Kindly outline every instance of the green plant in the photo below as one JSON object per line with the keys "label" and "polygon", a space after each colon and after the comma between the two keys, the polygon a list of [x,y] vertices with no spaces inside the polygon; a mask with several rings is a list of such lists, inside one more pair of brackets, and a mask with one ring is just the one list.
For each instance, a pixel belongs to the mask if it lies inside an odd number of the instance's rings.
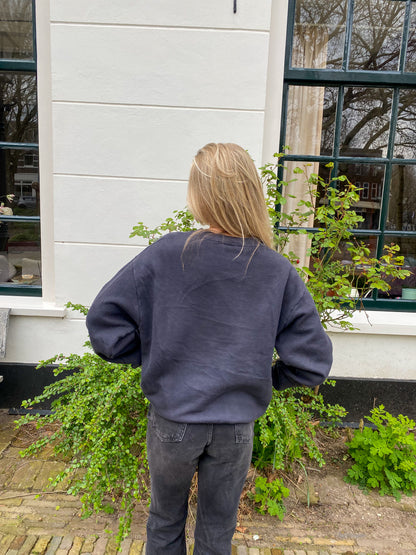
{"label": "green plant", "polygon": [[[280,161],[284,154],[275,154],[277,162],[265,165],[261,170],[263,182],[267,192],[267,202],[270,218],[275,230],[275,248],[293,264],[304,281],[314,300],[322,322],[325,328],[328,324],[346,329],[355,329],[350,320],[354,311],[362,307],[362,299],[376,289],[387,292],[390,288],[390,281],[394,279],[403,279],[411,273],[403,268],[404,257],[398,255],[399,247],[393,244],[385,245],[383,255],[378,259],[370,255],[370,248],[365,244],[354,237],[354,231],[364,219],[354,211],[354,207],[359,200],[358,189],[343,175],[332,177],[333,162],[325,165],[329,174],[327,180],[315,173],[307,174],[306,168],[312,164],[305,164],[305,168],[294,168],[293,173],[297,176],[301,176],[305,183],[303,198],[297,202],[295,209],[287,213],[284,208],[290,197],[286,192],[287,186],[298,178],[287,181],[279,180],[278,175],[279,168],[284,168]],[[299,267],[301,256],[292,250],[293,239],[300,235],[305,236],[308,246],[306,254],[310,264]],[[308,231],[311,219],[314,221],[315,231]],[[352,286],[357,290],[357,295],[351,296]]]}
{"label": "green plant", "polygon": [[290,490],[283,485],[283,481],[279,478],[277,478],[272,481],[268,482],[265,476],[257,476],[255,483],[255,493],[248,492],[248,497],[261,505],[256,507],[257,511],[262,514],[266,514],[266,512],[272,516],[278,516],[279,520],[283,520],[286,510],[282,500],[290,495]]}
{"label": "green plant", "polygon": [[[311,459],[316,461],[321,467],[324,463],[324,458],[317,445],[315,440],[317,424],[323,419],[330,424],[334,425],[345,417],[346,413],[345,409],[339,405],[332,405],[326,404],[321,393],[306,387],[300,387],[281,391],[274,391],[272,399],[264,415],[255,422],[255,433],[253,449],[253,463],[258,469],[271,465],[276,469],[290,470],[294,462],[299,460],[306,454]],[[331,380],[325,383],[334,386],[335,382]]]}
{"label": "green plant", "polygon": [[[35,420],[38,429],[51,426],[55,431],[51,434],[42,436],[20,454],[24,457],[31,456],[51,444],[56,454],[67,462],[64,471],[57,476],[52,485],[69,480],[68,494],[81,495],[83,517],[93,513],[114,511],[116,507],[120,509],[119,528],[116,538],[119,543],[128,535],[136,499],[147,498],[148,494],[145,479],[147,469],[146,446],[146,416],[148,402],[145,398],[140,387],[140,369],[125,365],[107,363],[92,352],[81,355],[72,354],[68,356],[59,355],[40,363],[39,367],[59,364],[53,371],[54,375],[63,377],[45,388],[41,395],[23,402],[23,406],[30,410],[46,400],[51,400],[52,414],[45,416],[29,414],[16,422],[19,427]],[[67,305],[84,313],[87,309],[79,305]]]}
{"label": "green plant", "polygon": [[371,411],[371,416],[365,418],[374,425],[375,429],[367,427],[355,432],[353,439],[347,444],[350,456],[356,461],[349,470],[345,481],[356,484],[365,489],[378,488],[380,495],[391,494],[399,501],[402,493],[410,496],[416,488],[416,441],[414,433],[415,422],[402,414],[395,418],[380,405]]}

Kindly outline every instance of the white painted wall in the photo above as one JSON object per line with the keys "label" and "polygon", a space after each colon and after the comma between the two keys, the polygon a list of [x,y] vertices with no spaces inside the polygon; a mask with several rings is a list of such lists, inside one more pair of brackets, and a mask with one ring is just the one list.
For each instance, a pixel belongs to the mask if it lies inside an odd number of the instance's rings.
{"label": "white painted wall", "polygon": [[[238,0],[238,12],[233,14],[233,0],[182,0],[179,4],[168,0],[122,0],[41,0],[37,5],[39,83],[40,163],[42,194],[42,253],[44,299],[1,297],[0,306],[12,307],[5,362],[35,363],[56,353],[80,351],[87,334],[83,318],[62,308],[66,301],[89,304],[103,284],[124,264],[144,248],[144,240],[128,238],[131,228],[139,219],[151,226],[158,224],[175,209],[185,206],[186,185],[191,159],[199,147],[210,141],[232,141],[244,145],[259,164],[268,161],[277,149],[279,135],[287,9],[287,0]],[[334,346],[333,377],[416,378],[416,314],[372,313],[369,321],[360,313],[355,318],[359,330],[354,333],[330,331]]]}

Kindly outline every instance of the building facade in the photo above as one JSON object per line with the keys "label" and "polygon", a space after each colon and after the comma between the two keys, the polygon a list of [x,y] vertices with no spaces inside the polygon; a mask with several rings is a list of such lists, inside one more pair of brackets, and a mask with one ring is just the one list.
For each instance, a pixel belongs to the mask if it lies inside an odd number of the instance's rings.
{"label": "building facade", "polygon": [[[116,3],[109,0],[3,0],[0,10],[0,193],[0,308],[11,309],[4,364],[34,364],[57,353],[80,352],[87,337],[84,319],[64,306],[67,301],[89,305],[102,285],[121,267],[145,247],[145,241],[128,235],[138,220],[152,227],[185,204],[188,173],[195,150],[208,142],[235,142],[245,146],[260,167],[285,145],[289,145],[287,164],[309,163],[314,171],[323,173],[326,162],[333,161],[335,172],[344,173],[361,189],[357,210],[364,218],[359,230],[376,257],[382,254],[383,242],[397,242],[412,274],[416,268],[416,4],[410,0],[395,2],[388,0],[210,0],[156,1],[126,0]],[[402,297],[402,287],[394,287],[387,299],[375,292],[366,310],[355,315],[356,332],[329,331],[335,347],[333,377],[416,380],[416,301]]]}

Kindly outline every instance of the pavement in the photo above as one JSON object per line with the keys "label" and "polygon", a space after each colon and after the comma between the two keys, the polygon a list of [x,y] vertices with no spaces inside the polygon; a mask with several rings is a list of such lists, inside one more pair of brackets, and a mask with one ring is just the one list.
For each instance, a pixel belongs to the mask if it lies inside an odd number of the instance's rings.
{"label": "pavement", "polygon": [[[107,530],[117,531],[117,515],[102,514],[84,519],[80,517],[81,501],[57,487],[54,491],[47,487],[51,478],[64,468],[64,463],[54,458],[50,449],[35,458],[22,459],[19,454],[22,442],[21,433],[14,429],[15,416],[9,416],[6,410],[0,410],[0,555],[97,555],[117,553],[114,539]],[[416,554],[416,549],[402,549],[375,542],[361,537],[340,537],[334,532],[334,537],[318,535],[307,529],[273,519],[273,526],[269,517],[263,520],[257,519],[255,523],[249,519],[240,521],[233,542],[232,555],[326,555],[333,554],[356,555],[389,555]],[[131,534],[121,545],[121,555],[144,555],[146,546],[146,527],[147,507],[139,507],[134,514]],[[190,530],[188,553],[193,553],[192,534]]]}

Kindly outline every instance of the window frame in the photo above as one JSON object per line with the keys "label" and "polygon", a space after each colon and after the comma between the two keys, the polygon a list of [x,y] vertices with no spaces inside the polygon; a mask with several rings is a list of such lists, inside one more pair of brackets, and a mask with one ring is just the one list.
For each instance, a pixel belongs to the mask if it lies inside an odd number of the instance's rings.
{"label": "window frame", "polygon": [[[0,58],[0,71],[19,72],[31,73],[37,76],[37,55],[36,32],[36,15],[35,0],[31,0],[32,8],[32,28],[33,56],[33,60],[10,59]],[[31,297],[42,297],[42,285],[25,285],[10,283],[0,284],[0,296],[5,295]],[[39,152],[39,143],[14,143],[6,141],[0,141],[0,150],[21,150],[25,151],[30,150]],[[0,221],[8,222],[31,223],[40,223],[41,219],[40,216],[20,216],[16,215],[8,216],[0,215]]]}
{"label": "window frame", "polygon": [[[354,8],[354,0],[347,0],[347,14],[342,69],[323,69],[292,67],[292,52],[295,23],[296,0],[289,0],[288,7],[282,107],[279,148],[282,153],[286,145],[285,138],[287,124],[288,110],[289,86],[294,86],[338,87],[338,96],[335,119],[335,139],[332,155],[303,155],[285,154],[281,161],[304,162],[314,162],[325,164],[332,162],[334,166],[333,175],[337,175],[340,163],[379,165],[384,167],[384,191],[381,204],[379,229],[359,229],[353,230],[355,236],[364,238],[372,236],[377,238],[377,258],[381,257],[384,244],[391,237],[409,237],[416,238],[416,231],[384,229],[388,207],[391,179],[393,167],[399,165],[416,165],[416,158],[404,159],[394,157],[394,143],[395,133],[389,133],[387,157],[353,157],[340,154],[340,134],[344,91],[347,86],[355,87],[386,88],[392,89],[392,103],[391,110],[392,116],[391,129],[396,130],[399,94],[402,89],[416,89],[416,72],[405,72],[406,50],[410,27],[412,0],[401,0],[406,2],[398,71],[348,70],[349,50],[351,43]],[[363,300],[364,307],[369,310],[407,311],[416,313],[416,301],[397,299],[380,299],[375,291],[372,298]],[[280,168],[278,178],[283,179],[283,168]],[[315,228],[307,228],[313,232]]]}

